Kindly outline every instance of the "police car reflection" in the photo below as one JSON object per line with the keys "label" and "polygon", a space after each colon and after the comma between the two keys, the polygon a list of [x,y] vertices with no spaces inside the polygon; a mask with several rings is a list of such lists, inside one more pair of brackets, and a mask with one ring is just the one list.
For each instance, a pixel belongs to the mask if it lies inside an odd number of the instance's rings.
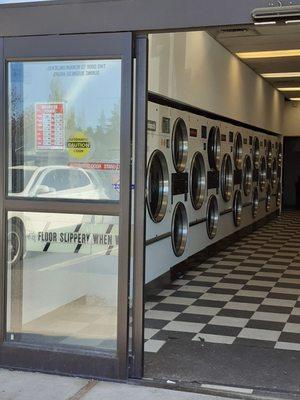
{"label": "police car reflection", "polygon": [[[110,254],[118,247],[118,227],[116,218],[112,217],[68,214],[50,214],[15,212],[9,213],[8,228],[8,263],[12,266],[16,265],[28,254],[34,252],[72,253],[91,254]],[[102,182],[96,171],[64,166],[35,167],[31,166],[18,166],[9,169],[9,181],[11,185],[9,192],[9,196],[37,198],[106,200],[111,199],[110,186],[107,181]]]}

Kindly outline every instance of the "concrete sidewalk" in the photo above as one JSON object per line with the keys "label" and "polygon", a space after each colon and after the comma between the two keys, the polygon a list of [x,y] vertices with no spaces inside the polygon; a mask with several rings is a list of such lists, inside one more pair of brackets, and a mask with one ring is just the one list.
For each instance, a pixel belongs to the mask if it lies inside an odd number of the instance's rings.
{"label": "concrete sidewalk", "polygon": [[12,371],[0,369],[0,400],[133,400],[224,400],[224,398],[197,394],[176,391],[163,389],[126,384],[91,381],[85,379],[65,377],[35,373]]}

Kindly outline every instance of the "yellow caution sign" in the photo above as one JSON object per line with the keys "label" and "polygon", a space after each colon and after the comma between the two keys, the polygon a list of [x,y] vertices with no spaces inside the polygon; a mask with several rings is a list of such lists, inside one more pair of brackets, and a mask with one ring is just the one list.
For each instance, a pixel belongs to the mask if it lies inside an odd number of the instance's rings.
{"label": "yellow caution sign", "polygon": [[67,142],[67,146],[68,152],[71,158],[81,159],[87,156],[89,153],[91,149],[91,144],[86,134],[82,132],[78,132],[73,135],[73,136],[69,138]]}

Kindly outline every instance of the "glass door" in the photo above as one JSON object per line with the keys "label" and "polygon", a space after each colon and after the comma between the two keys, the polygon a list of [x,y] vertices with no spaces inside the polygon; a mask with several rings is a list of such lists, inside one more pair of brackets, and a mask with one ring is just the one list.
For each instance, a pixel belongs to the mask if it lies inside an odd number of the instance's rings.
{"label": "glass door", "polygon": [[47,36],[4,39],[3,74],[5,78],[3,105],[4,124],[2,128],[2,197],[2,232],[3,244],[1,262],[2,297],[0,363],[6,366],[21,367],[91,376],[125,379],[127,374],[128,312],[128,288],[130,220],[132,66],[132,34],[94,35]]}

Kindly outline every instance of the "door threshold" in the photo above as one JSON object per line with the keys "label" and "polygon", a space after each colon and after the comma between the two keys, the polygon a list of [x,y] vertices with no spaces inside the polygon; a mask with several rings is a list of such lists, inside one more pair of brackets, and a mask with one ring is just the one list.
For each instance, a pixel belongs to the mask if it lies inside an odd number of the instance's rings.
{"label": "door threshold", "polygon": [[144,378],[140,379],[129,379],[128,383],[139,385],[186,392],[215,396],[232,399],[243,400],[299,400],[299,392],[286,392],[273,390],[269,390],[265,388],[253,388],[247,387],[227,386],[215,384],[182,381],[178,381],[171,379],[167,380],[163,380],[152,378]]}

